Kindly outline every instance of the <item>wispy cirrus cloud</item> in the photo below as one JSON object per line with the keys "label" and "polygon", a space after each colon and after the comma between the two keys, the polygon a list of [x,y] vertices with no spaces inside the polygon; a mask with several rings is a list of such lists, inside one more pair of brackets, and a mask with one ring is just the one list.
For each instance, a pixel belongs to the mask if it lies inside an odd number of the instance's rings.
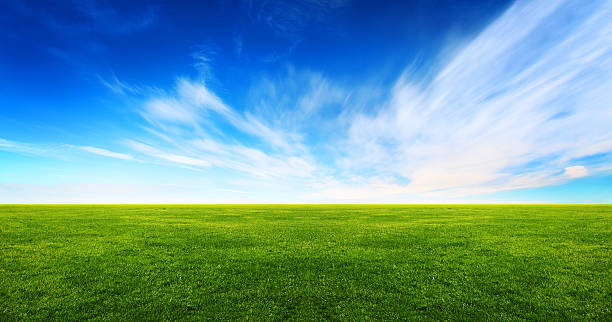
{"label": "wispy cirrus cloud", "polygon": [[257,179],[276,180],[283,178],[311,177],[316,168],[313,157],[304,150],[299,138],[281,128],[273,127],[252,111],[239,112],[227,104],[209,88],[203,80],[191,80],[187,78],[178,78],[174,91],[160,94],[153,92],[144,97],[139,113],[148,124],[141,137],[126,139],[125,145],[136,153],[149,157],[150,161],[197,169],[213,167],[235,171]]}
{"label": "wispy cirrus cloud", "polygon": [[94,154],[102,156],[120,159],[125,160],[136,160],[129,154],[115,152],[100,148],[88,146],[76,146],[76,148]]}
{"label": "wispy cirrus cloud", "polygon": [[[414,76],[410,67],[389,87],[368,79],[347,83],[327,76],[322,72],[289,68],[283,77],[259,76],[247,93],[232,93],[244,97],[244,107],[228,103],[242,100],[229,100],[210,86],[213,75],[213,53],[209,50],[198,51],[193,57],[201,78],[178,77],[174,86],[167,90],[153,90],[143,86],[133,86],[116,78],[100,81],[116,94],[128,99],[142,122],[139,129],[122,140],[126,153],[115,152],[101,147],[82,146],[77,148],[98,155],[130,161],[134,160],[213,173],[223,173],[218,182],[232,186],[216,190],[250,194],[264,187],[279,192],[291,189],[294,200],[319,201],[405,201],[446,200],[501,191],[554,185],[612,170],[612,111],[610,107],[612,88],[612,4],[608,1],[561,1],[550,3],[519,1],[453,55],[444,58],[438,72],[423,79]],[[279,33],[299,32],[303,23],[298,12],[280,20],[269,20]],[[0,139],[0,148],[27,153],[47,153],[40,147]],[[304,5],[320,6],[315,0]]]}
{"label": "wispy cirrus cloud", "polygon": [[377,184],[364,180],[359,185],[341,184],[326,191],[347,196],[360,194],[352,189],[363,191],[362,195],[422,193],[435,191],[477,193],[550,185],[587,174],[590,166],[597,167],[584,158],[612,151],[612,112],[610,108],[612,83],[612,44],[609,40],[612,33],[612,11],[610,2],[594,1],[587,4],[571,1],[544,3],[519,1],[458,53],[429,84],[413,84],[404,77],[400,78],[391,91],[391,99],[382,103],[375,113],[357,115],[350,125],[345,143],[346,158],[339,160],[339,167],[358,173],[367,169],[376,169],[376,176],[402,177],[409,184]]}
{"label": "wispy cirrus cloud", "polygon": [[48,149],[38,146],[33,144],[8,140],[0,138],[0,150],[21,153],[25,154],[44,155],[48,154]]}
{"label": "wispy cirrus cloud", "polygon": [[[162,128],[174,125],[186,125],[203,134],[203,125],[207,126],[210,132],[224,134],[217,127],[224,125],[233,127],[236,131],[257,137],[265,143],[275,147],[290,150],[295,145],[290,142],[291,135],[280,130],[272,128],[256,116],[248,112],[241,114],[226,104],[202,82],[194,81],[181,77],[177,82],[175,93],[161,97],[152,97],[145,102],[141,115],[153,125]],[[212,123],[213,117],[217,121]]]}
{"label": "wispy cirrus cloud", "polygon": [[127,140],[126,145],[134,150],[144,154],[180,165],[200,167],[209,167],[211,164],[205,160],[188,156],[176,154],[168,153],[160,150],[150,145],[145,144],[137,141]]}
{"label": "wispy cirrus cloud", "polygon": [[609,154],[612,149],[612,113],[609,107],[611,89],[612,63],[610,5],[605,2],[592,2],[587,5],[567,1],[547,5],[529,2],[518,2],[454,55],[438,73],[425,81],[415,82],[407,70],[391,88],[370,93],[332,81],[317,72],[296,72],[290,68],[285,79],[264,78],[249,92],[248,101],[253,103],[240,112],[228,105],[203,82],[179,78],[174,92],[162,97],[148,97],[141,113],[165,144],[170,143],[165,149],[173,149],[209,165],[241,172],[259,178],[305,178],[295,183],[303,187],[307,198],[337,198],[341,200],[377,199],[391,196],[454,197],[552,185],[603,171],[608,159],[590,160],[593,155]]}
{"label": "wispy cirrus cloud", "polygon": [[30,143],[8,140],[0,138],[0,150],[2,150],[24,154],[29,154],[48,157],[65,157],[69,154],[73,153],[76,151],[84,151],[96,155],[130,161],[137,161],[132,155],[124,153],[114,152],[103,148],[88,146],[80,146],[68,144],[63,144],[55,143],[51,144],[41,143]]}
{"label": "wispy cirrus cloud", "polygon": [[101,84],[116,94],[125,95],[141,95],[147,93],[153,92],[155,90],[152,88],[147,88],[142,86],[130,84],[120,80],[114,75],[108,78],[105,78],[97,74],[96,76]]}

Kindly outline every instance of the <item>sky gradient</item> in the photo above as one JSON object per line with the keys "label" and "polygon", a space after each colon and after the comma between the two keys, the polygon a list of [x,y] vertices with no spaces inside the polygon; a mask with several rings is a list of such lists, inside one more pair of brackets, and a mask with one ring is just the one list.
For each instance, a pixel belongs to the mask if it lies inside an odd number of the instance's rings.
{"label": "sky gradient", "polygon": [[0,203],[612,203],[612,1],[318,1],[205,1],[198,3],[167,1],[0,1],[0,148]]}

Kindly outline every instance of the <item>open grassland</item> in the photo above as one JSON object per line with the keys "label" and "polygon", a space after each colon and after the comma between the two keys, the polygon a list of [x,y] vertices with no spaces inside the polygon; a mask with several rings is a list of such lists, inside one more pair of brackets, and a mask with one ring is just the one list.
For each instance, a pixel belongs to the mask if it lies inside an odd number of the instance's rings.
{"label": "open grassland", "polygon": [[463,319],[612,320],[612,206],[322,206],[283,205],[279,206],[158,206],[0,206],[0,320],[82,320],[91,318],[104,320],[211,319],[331,319],[352,320],[373,319]]}

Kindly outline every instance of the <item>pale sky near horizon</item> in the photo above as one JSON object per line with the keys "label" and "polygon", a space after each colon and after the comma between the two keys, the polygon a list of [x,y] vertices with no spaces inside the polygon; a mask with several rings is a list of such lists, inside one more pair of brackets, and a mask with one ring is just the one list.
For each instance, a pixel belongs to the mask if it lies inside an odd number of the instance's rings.
{"label": "pale sky near horizon", "polygon": [[0,148],[0,203],[612,203],[612,1],[359,1],[341,0],[176,2],[172,1],[0,1]]}

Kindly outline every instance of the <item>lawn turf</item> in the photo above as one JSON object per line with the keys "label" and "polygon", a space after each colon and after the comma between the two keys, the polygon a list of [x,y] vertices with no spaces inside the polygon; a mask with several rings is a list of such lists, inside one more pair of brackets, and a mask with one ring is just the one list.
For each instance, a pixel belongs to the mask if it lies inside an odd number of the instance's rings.
{"label": "lawn turf", "polygon": [[0,205],[0,320],[160,320],[244,319],[263,320],[311,319],[352,320],[374,319],[549,320],[612,320],[612,206],[493,206],[287,205],[220,205],[22,206]]}

